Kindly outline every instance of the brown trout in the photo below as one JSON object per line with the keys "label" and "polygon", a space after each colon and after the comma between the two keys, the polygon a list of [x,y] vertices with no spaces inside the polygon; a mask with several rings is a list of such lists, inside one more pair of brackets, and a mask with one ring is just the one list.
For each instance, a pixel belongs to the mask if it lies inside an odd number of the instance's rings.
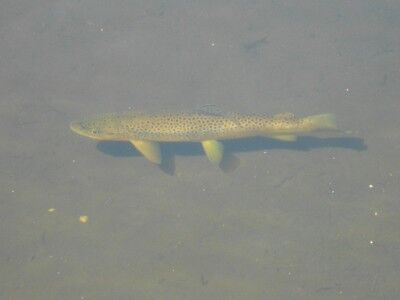
{"label": "brown trout", "polygon": [[71,130],[83,136],[98,140],[130,141],[143,156],[153,163],[160,164],[162,159],[159,142],[200,142],[209,160],[213,163],[219,164],[223,157],[224,148],[220,140],[235,139],[261,136],[286,141],[295,141],[298,135],[302,135],[321,130],[337,130],[334,114],[327,114],[315,115],[297,119],[292,113],[282,113],[270,117],[254,114],[241,114],[177,113],[148,114],[131,112],[101,115],[88,120],[73,122],[70,125]]}

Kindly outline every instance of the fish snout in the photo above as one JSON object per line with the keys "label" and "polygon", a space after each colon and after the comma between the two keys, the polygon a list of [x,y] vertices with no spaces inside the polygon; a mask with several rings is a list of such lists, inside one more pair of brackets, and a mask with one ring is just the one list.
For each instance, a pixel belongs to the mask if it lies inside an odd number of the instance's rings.
{"label": "fish snout", "polygon": [[77,121],[73,121],[72,123],[71,121],[69,128],[70,126],[70,129],[76,133],[78,133],[79,134],[82,129],[81,123]]}
{"label": "fish snout", "polygon": [[82,136],[91,137],[93,136],[93,133],[85,127],[83,123],[78,121],[75,121],[70,123],[70,129],[74,132]]}

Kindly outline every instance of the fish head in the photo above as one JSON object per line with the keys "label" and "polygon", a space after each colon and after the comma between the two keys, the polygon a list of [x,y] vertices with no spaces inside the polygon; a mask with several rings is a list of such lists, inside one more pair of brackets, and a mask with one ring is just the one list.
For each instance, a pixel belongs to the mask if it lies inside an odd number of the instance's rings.
{"label": "fish head", "polygon": [[70,123],[70,129],[76,133],[82,136],[88,137],[97,140],[117,140],[116,136],[116,132],[112,122],[106,118],[99,118],[95,119],[80,121],[75,121]]}

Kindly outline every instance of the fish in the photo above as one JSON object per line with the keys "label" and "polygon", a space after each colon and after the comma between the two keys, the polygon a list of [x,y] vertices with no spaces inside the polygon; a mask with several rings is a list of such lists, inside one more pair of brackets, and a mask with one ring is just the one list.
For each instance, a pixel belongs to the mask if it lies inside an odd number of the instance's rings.
{"label": "fish", "polygon": [[149,161],[156,164],[162,164],[162,157],[159,142],[200,142],[208,160],[215,164],[220,164],[223,158],[224,150],[223,140],[237,139],[255,137],[266,137],[282,141],[291,142],[296,141],[297,136],[325,130],[337,130],[335,116],[329,113],[297,118],[291,113],[281,113],[271,116],[260,114],[221,113],[197,112],[165,113],[153,113],[149,114],[130,111],[129,112],[100,115],[83,121],[75,121],[70,123],[70,130],[82,136],[101,141],[128,141]]}

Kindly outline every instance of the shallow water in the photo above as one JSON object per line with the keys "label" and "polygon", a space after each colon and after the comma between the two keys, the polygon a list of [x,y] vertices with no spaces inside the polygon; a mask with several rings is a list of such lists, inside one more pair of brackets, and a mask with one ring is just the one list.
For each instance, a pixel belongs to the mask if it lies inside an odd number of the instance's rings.
{"label": "shallow water", "polygon": [[[396,299],[400,292],[398,281],[400,273],[400,142],[399,69],[400,4],[393,2],[378,3],[358,0],[345,4],[340,0],[318,5],[312,1],[281,3],[276,1],[216,3],[145,1],[128,3],[116,0],[111,7],[95,1],[60,1],[54,2],[4,2],[0,11],[0,158],[0,299],[212,299]],[[206,105],[214,105],[223,111],[251,112],[275,114],[288,111],[300,116],[322,113],[334,113],[343,132],[338,136],[304,137],[292,144],[262,138],[226,142],[224,146],[237,164],[227,173],[209,163],[198,144],[163,144],[162,149],[168,163],[160,169],[147,161],[126,143],[98,143],[75,135],[68,127],[70,121],[101,113],[134,109],[151,112],[193,110]],[[80,222],[80,216],[88,216],[87,223]]]}

